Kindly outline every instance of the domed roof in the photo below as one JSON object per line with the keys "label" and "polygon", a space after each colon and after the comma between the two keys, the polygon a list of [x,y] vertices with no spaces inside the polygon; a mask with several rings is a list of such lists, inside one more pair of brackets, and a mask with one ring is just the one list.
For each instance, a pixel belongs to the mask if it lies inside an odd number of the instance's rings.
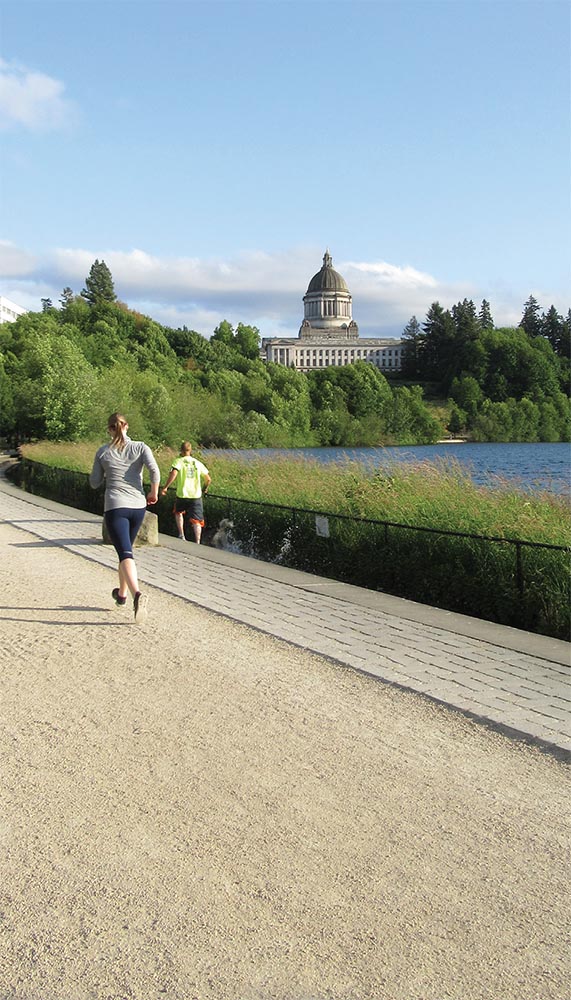
{"label": "domed roof", "polygon": [[323,265],[319,272],[313,276],[308,286],[306,294],[314,293],[318,293],[322,291],[335,291],[348,293],[348,289],[345,281],[341,275],[332,267],[332,258],[327,250],[323,258]]}

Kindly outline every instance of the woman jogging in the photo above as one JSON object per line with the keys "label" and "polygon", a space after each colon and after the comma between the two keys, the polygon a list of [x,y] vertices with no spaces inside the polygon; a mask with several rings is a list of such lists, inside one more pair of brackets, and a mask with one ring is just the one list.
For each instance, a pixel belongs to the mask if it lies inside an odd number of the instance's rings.
{"label": "woman jogging", "polygon": [[[113,589],[112,596],[117,606],[125,607],[129,591],[134,599],[134,617],[137,624],[142,624],[147,618],[147,598],[139,589],[137,570],[133,554],[133,546],[144,517],[147,504],[151,505],[157,503],[160,480],[160,470],[150,449],[143,441],[133,441],[127,436],[128,422],[122,414],[114,413],[108,419],[108,431],[112,439],[110,443],[101,446],[96,453],[89,481],[94,490],[105,483],[104,517],[109,537],[117,552],[119,559],[119,587]],[[143,489],[142,476],[143,466],[148,469],[151,479],[151,489],[146,499]]]}

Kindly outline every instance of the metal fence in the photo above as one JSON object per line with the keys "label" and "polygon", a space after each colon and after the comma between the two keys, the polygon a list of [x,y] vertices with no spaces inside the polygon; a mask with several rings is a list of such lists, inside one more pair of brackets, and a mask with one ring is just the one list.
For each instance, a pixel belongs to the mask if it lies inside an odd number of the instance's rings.
{"label": "metal fence", "polygon": [[[566,639],[570,637],[571,547],[553,544],[382,520],[225,496],[209,491],[205,499],[206,528],[202,541],[237,551],[252,557],[416,601]],[[25,459],[14,467],[14,476],[27,490],[94,513],[103,513],[103,491],[92,491],[85,473],[56,469]],[[156,507],[160,532],[176,535],[171,496],[160,499]]]}
{"label": "metal fence", "polygon": [[404,523],[315,510],[259,501],[251,501],[240,498],[219,495],[209,492],[209,501],[216,499],[224,505],[226,519],[231,520],[235,512],[246,507],[287,512],[291,520],[291,524],[295,528],[297,519],[302,515],[309,516],[315,519],[316,533],[322,537],[329,537],[328,530],[332,521],[342,523],[368,525],[383,529],[385,545],[390,543],[389,532],[393,530],[402,530],[430,535],[471,540],[504,546],[512,546],[514,554],[514,573],[518,591],[523,597],[524,589],[524,570],[522,556],[522,549],[550,550],[571,555],[571,546],[567,546],[516,539],[500,536],[490,536],[474,533],[421,526]]}

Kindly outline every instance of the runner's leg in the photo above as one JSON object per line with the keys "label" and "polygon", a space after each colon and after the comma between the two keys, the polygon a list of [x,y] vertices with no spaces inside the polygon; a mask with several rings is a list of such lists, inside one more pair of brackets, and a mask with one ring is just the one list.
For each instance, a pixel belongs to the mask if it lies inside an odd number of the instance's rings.
{"label": "runner's leg", "polygon": [[109,536],[117,552],[119,559],[119,597],[126,597],[129,590],[134,597],[139,591],[138,576],[133,554],[133,544],[143,521],[145,510],[122,508],[105,512],[105,520]]}

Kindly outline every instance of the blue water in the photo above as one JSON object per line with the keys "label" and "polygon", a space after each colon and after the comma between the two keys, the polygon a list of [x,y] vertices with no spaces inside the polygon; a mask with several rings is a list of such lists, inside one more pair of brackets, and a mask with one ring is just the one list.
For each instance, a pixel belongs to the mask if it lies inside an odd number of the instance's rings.
{"label": "blue water", "polygon": [[545,490],[553,493],[571,495],[571,445],[567,443],[458,443],[377,448],[328,448],[220,450],[210,453],[257,458],[278,456],[301,457],[323,462],[358,461],[370,468],[389,466],[396,462],[416,465],[427,463],[438,466],[450,461],[459,464],[477,484],[495,488],[508,488],[529,491]]}

